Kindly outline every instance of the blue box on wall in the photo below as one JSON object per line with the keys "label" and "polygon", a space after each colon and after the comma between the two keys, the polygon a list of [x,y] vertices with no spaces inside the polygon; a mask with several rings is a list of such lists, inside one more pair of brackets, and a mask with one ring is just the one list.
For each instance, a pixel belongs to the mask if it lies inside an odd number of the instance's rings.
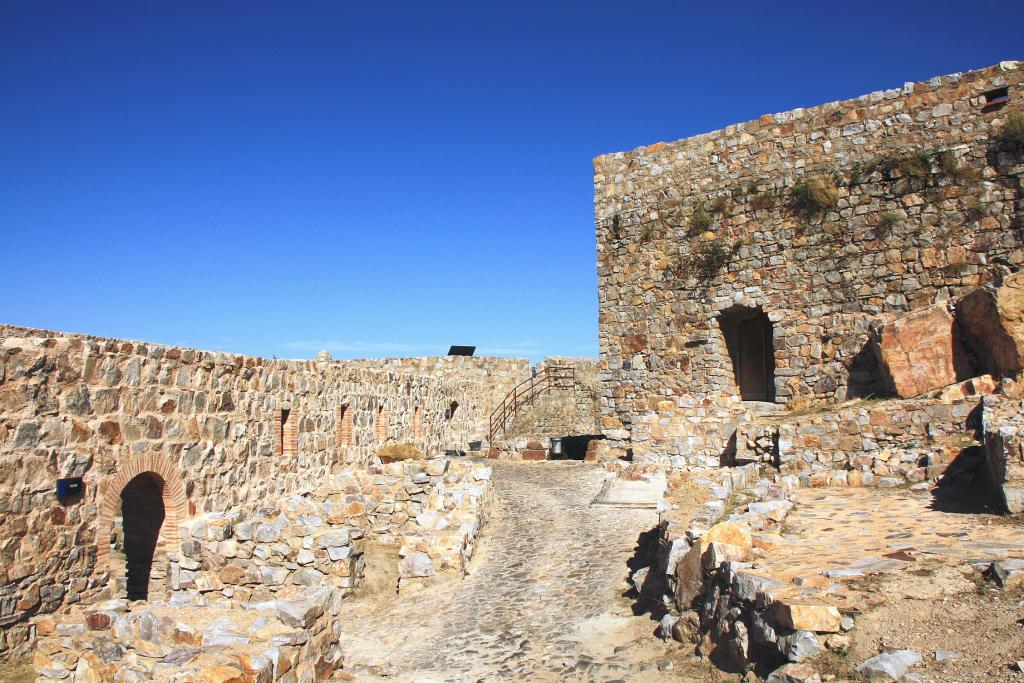
{"label": "blue box on wall", "polygon": [[57,479],[57,497],[61,499],[81,494],[84,490],[84,484],[81,477],[76,477],[72,478]]}

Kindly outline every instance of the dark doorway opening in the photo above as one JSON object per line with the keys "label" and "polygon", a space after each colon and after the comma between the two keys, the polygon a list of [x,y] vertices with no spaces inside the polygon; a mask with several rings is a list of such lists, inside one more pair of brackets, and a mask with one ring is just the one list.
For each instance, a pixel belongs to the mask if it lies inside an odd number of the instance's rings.
{"label": "dark doorway opening", "polygon": [[742,400],[775,402],[775,388],[774,383],[775,367],[772,323],[760,307],[734,306],[722,312],[719,322],[732,363],[736,384]]}
{"label": "dark doorway opening", "polygon": [[551,459],[584,460],[591,442],[595,440],[605,439],[603,435],[575,435],[561,438],[561,445],[562,453],[558,456],[552,456]]}
{"label": "dark doorway opening", "polygon": [[160,532],[165,516],[163,497],[163,481],[155,475],[147,472],[134,477],[121,492],[121,507],[124,536],[124,551],[126,559],[126,589],[128,600],[144,600],[148,598],[150,577]]}

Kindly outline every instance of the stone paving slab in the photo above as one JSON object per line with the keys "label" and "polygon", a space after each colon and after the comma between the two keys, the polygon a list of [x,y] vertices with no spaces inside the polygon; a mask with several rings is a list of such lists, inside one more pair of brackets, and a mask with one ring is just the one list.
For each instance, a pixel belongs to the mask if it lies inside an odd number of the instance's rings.
{"label": "stone paving slab", "polygon": [[853,583],[867,575],[899,569],[932,558],[950,559],[965,563],[1024,556],[1024,535],[1022,529],[995,515],[954,513],[936,509],[932,496],[927,491],[858,489],[803,489],[794,496],[796,507],[786,519],[783,535],[771,537],[755,562],[754,571],[783,582],[784,587],[777,592],[778,597],[811,597],[844,609],[862,609],[870,598],[856,589]]}
{"label": "stone paving slab", "polygon": [[596,506],[605,506],[629,508],[656,508],[663,499],[667,484],[664,474],[658,473],[650,479],[628,480],[618,477],[607,479],[592,504]]}

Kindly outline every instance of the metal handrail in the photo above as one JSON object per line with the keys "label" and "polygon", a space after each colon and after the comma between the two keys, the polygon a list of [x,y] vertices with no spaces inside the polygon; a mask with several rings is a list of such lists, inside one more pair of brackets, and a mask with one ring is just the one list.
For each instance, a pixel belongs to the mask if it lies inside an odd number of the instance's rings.
{"label": "metal handrail", "polygon": [[572,389],[575,385],[575,368],[567,366],[547,366],[539,373],[516,385],[505,397],[501,403],[491,414],[489,420],[489,441],[493,441],[499,430],[503,431],[508,420],[517,414],[520,407],[529,403],[538,396],[552,389]]}

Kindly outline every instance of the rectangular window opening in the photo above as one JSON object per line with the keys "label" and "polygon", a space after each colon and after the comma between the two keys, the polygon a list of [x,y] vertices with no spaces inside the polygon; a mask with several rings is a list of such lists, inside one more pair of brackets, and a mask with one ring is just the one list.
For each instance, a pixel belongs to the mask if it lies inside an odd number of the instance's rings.
{"label": "rectangular window opening", "polygon": [[984,92],[985,102],[985,107],[992,107],[1001,105],[1007,103],[1009,100],[1009,87],[1003,87]]}

